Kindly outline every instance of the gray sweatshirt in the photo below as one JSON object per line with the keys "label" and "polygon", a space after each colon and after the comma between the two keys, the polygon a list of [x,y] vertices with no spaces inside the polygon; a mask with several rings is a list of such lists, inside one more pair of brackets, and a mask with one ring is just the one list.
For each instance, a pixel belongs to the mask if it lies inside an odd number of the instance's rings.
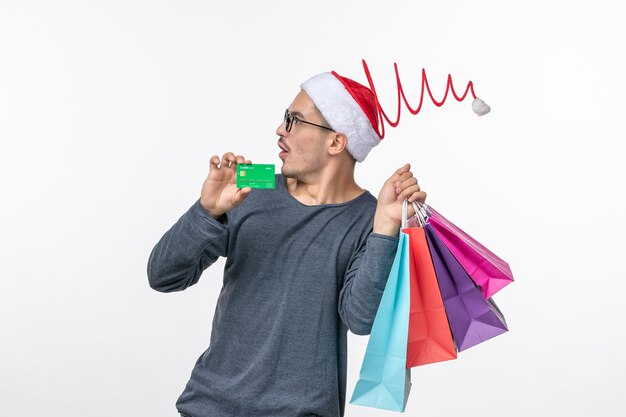
{"label": "gray sweatshirt", "polygon": [[241,204],[216,220],[205,211],[197,200],[164,235],[151,252],[147,269],[150,286],[160,292],[181,291],[198,282],[202,272],[221,256],[226,257],[222,286],[214,315],[209,347],[197,360],[189,380],[175,406],[182,415],[193,417],[343,416],[345,407],[347,362],[347,330],[359,335],[369,334],[396,251],[398,238],[373,233],[371,228],[377,200],[367,191],[347,203],[309,206],[303,204],[288,193],[283,175],[277,174],[275,190],[253,190]]}

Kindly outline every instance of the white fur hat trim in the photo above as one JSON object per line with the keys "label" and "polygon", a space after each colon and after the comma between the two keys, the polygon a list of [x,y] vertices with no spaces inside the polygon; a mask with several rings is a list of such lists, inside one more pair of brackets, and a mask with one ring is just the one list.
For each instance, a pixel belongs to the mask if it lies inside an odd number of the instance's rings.
{"label": "white fur hat trim", "polygon": [[324,118],[335,131],[346,134],[347,140],[347,148],[350,153],[357,161],[362,162],[373,147],[377,146],[380,142],[380,137],[363,110],[341,82],[331,72],[325,72],[311,78],[301,84],[301,89],[307,93],[321,113]]}

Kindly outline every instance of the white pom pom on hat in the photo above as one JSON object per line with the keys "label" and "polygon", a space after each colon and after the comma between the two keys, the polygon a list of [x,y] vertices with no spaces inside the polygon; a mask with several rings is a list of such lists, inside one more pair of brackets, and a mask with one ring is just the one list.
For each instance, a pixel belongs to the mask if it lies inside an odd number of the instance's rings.
{"label": "white pom pom on hat", "polygon": [[485,115],[490,112],[491,109],[489,105],[488,105],[481,99],[477,97],[472,103],[472,108],[473,112],[477,114],[478,116],[482,116]]}
{"label": "white pom pom on hat", "polygon": [[472,103],[472,110],[479,116],[489,113],[490,107],[482,100],[475,95],[472,81],[468,83],[465,93],[460,97],[455,93],[450,75],[443,100],[439,102],[435,100],[430,91],[424,70],[422,68],[422,89],[419,106],[414,110],[410,107],[403,92],[396,63],[394,66],[398,83],[398,115],[396,121],[392,122],[387,116],[380,105],[366,62],[362,60],[363,65],[370,87],[365,86],[353,80],[341,76],[334,71],[321,73],[310,78],[301,84],[301,89],[307,93],[324,118],[335,131],[345,134],[348,140],[347,147],[348,151],[357,161],[362,162],[369,153],[373,147],[377,146],[384,137],[383,117],[393,128],[398,125],[400,117],[400,97],[402,96],[409,111],[413,114],[417,114],[421,107],[425,89],[429,94],[431,99],[436,106],[440,106],[444,103],[450,88],[456,101],[463,101],[469,91],[475,99]]}

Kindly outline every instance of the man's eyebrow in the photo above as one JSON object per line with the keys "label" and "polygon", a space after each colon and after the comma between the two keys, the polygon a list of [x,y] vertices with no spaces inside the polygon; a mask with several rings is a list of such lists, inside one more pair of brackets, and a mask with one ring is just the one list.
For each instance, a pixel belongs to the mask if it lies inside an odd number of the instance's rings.
{"label": "man's eyebrow", "polygon": [[297,117],[304,118],[303,114],[297,111],[293,111],[289,110],[290,114]]}

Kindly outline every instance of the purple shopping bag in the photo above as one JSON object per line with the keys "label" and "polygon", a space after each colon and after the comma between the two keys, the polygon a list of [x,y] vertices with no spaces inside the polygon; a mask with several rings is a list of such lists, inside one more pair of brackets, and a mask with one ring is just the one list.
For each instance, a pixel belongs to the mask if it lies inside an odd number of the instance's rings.
{"label": "purple shopping bag", "polygon": [[488,299],[499,290],[513,281],[512,271],[507,263],[463,231],[428,205],[427,210],[429,214],[428,221],[437,235],[458,261],[476,284],[480,286],[484,298]]}
{"label": "purple shopping bag", "polygon": [[508,331],[503,315],[491,299],[485,299],[468,274],[439,237],[430,223],[425,223],[424,229],[436,275],[454,341],[459,352]]}

